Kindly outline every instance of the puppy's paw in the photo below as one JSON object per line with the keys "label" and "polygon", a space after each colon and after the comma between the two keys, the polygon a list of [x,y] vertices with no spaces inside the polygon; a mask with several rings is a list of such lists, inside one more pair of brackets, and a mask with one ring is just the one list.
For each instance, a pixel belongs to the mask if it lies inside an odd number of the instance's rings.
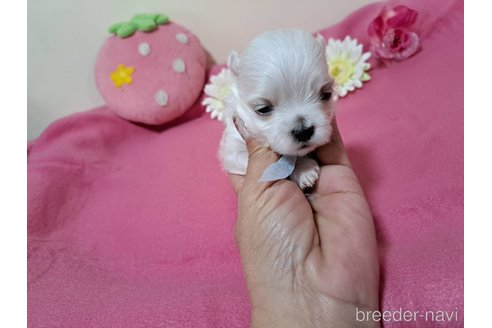
{"label": "puppy's paw", "polygon": [[308,189],[313,187],[318,179],[319,178],[320,168],[318,164],[315,160],[308,157],[303,157],[298,159],[295,170],[294,171],[289,178],[293,181],[297,183],[299,187],[303,190]]}

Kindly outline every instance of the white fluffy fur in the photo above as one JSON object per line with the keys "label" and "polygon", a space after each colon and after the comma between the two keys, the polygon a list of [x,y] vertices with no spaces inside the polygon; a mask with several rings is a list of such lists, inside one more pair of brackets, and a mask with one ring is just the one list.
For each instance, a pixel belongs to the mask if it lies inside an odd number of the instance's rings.
{"label": "white fluffy fur", "polygon": [[[328,74],[324,39],[315,37],[301,30],[289,29],[264,33],[253,40],[243,54],[239,57],[234,51],[229,57],[228,65],[233,74],[234,80],[231,95],[226,104],[225,119],[226,126],[221,143],[220,156],[225,170],[232,173],[245,175],[248,159],[246,146],[233,121],[235,116],[244,123],[248,134],[268,146],[280,155],[300,155],[295,170],[290,179],[298,183],[301,188],[312,187],[318,178],[319,168],[317,162],[305,156],[318,147],[329,142],[332,131],[331,121],[334,115],[334,106],[333,99],[322,101],[321,94],[331,90],[333,82]],[[293,130],[314,126],[314,133],[307,142],[299,142],[292,134]],[[274,109],[267,115],[260,115],[255,110],[267,104]]]}

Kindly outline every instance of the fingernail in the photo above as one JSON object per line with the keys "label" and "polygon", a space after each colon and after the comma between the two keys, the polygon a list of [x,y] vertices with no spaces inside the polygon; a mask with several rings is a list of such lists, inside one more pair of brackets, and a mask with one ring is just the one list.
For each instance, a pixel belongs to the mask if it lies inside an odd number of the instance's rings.
{"label": "fingernail", "polygon": [[245,122],[241,119],[239,117],[235,117],[234,116],[233,121],[239,133],[242,137],[244,141],[248,141],[251,136],[248,130],[247,131],[247,126]]}

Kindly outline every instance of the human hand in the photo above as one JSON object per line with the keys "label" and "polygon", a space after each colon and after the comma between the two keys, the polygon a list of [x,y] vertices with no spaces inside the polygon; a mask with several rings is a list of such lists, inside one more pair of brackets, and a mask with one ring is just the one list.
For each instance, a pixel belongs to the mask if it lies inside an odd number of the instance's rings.
{"label": "human hand", "polygon": [[258,182],[265,169],[279,158],[276,154],[253,140],[247,140],[249,160],[246,176],[230,175],[231,181],[238,195],[238,219],[236,227],[236,238],[241,257],[252,306],[252,327],[378,327],[380,323],[371,321],[357,322],[356,309],[363,311],[374,311],[378,309],[378,283],[379,279],[377,247],[373,222],[368,204],[355,174],[351,167],[338,130],[335,126],[331,143],[319,148],[317,152],[321,167],[320,177],[311,195],[307,198],[294,182],[287,180],[263,183]]}

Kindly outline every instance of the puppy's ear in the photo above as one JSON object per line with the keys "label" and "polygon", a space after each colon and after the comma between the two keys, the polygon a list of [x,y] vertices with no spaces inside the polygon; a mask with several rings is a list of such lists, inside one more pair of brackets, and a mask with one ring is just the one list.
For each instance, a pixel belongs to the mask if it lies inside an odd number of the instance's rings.
{"label": "puppy's ear", "polygon": [[238,71],[239,57],[237,52],[233,50],[228,56],[227,65],[233,74],[236,75],[238,74]]}
{"label": "puppy's ear", "polygon": [[318,33],[317,34],[315,38],[318,43],[324,47],[326,47],[326,43],[322,35]]}

